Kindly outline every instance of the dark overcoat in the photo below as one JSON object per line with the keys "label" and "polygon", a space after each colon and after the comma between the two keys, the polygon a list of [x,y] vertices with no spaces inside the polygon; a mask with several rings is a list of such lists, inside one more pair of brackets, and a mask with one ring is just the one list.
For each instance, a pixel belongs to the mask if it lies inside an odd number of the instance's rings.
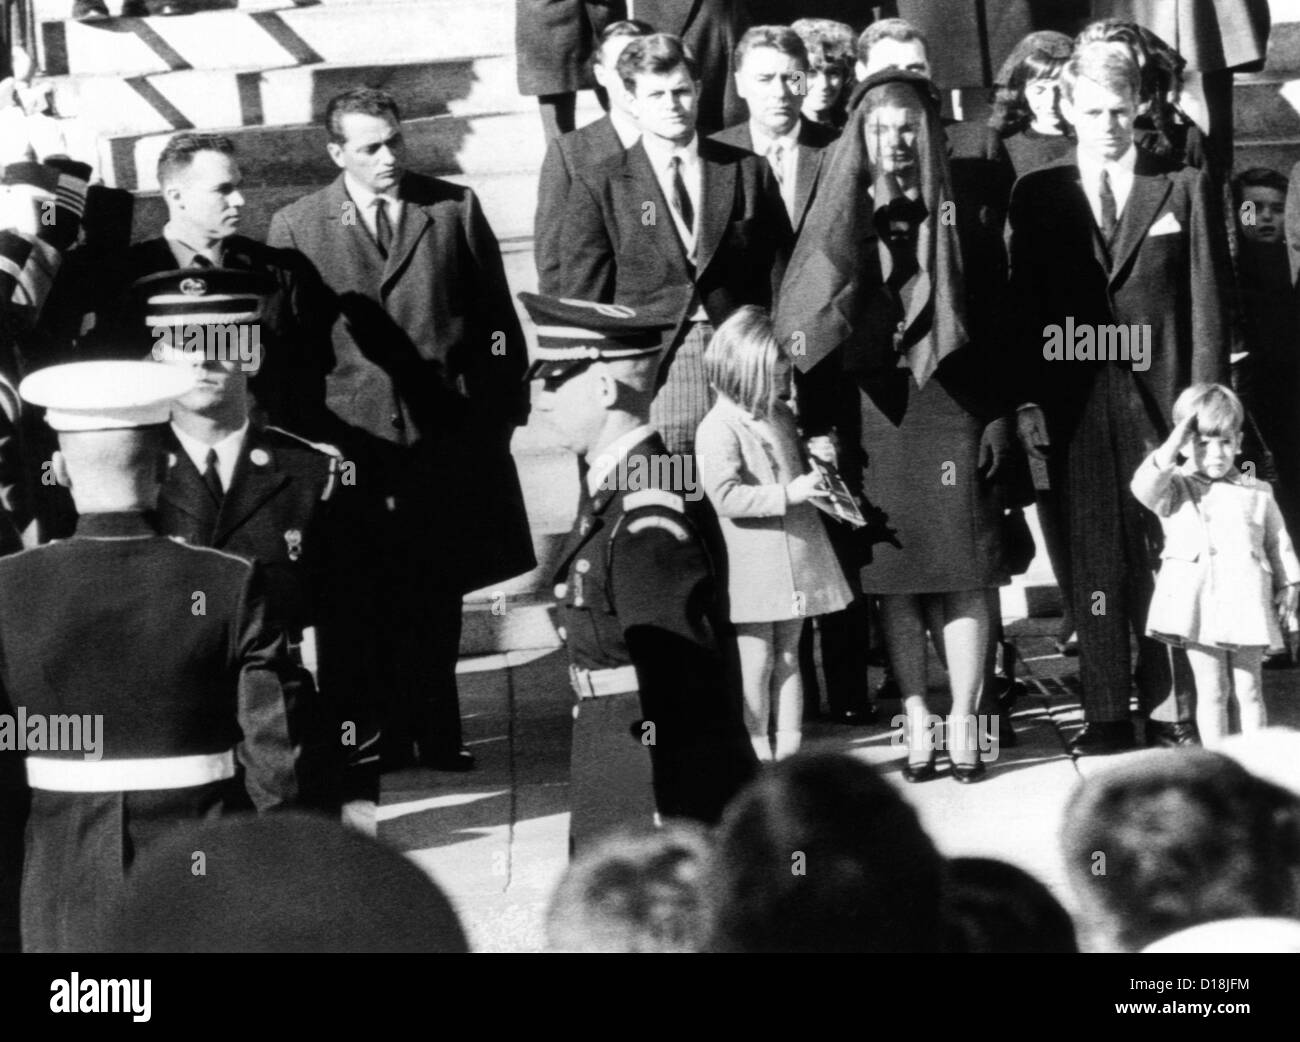
{"label": "dark overcoat", "polygon": [[325,384],[319,417],[298,433],[336,445],[357,464],[362,485],[376,478],[380,493],[396,498],[407,531],[417,535],[448,581],[467,591],[518,575],[535,564],[519,479],[509,447],[511,433],[528,415],[527,350],[506,279],[498,244],[472,189],[408,172],[399,189],[406,206],[387,259],[381,256],[340,179],[274,214],[268,236],[270,245],[298,252],[315,267],[326,287],[326,317],[331,333],[318,364]]}

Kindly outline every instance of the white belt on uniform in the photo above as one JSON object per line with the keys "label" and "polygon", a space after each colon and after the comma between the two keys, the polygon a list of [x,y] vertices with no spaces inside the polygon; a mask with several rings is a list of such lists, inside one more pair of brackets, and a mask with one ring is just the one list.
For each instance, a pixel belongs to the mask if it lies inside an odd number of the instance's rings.
{"label": "white belt on uniform", "polygon": [[631,665],[601,670],[589,670],[570,665],[570,673],[572,685],[580,700],[637,692],[639,688],[635,667]]}
{"label": "white belt on uniform", "polygon": [[29,786],[36,789],[65,792],[111,792],[187,788],[232,778],[235,773],[235,758],[233,749],[220,753],[170,757],[102,760],[94,761],[27,756],[26,771]]}

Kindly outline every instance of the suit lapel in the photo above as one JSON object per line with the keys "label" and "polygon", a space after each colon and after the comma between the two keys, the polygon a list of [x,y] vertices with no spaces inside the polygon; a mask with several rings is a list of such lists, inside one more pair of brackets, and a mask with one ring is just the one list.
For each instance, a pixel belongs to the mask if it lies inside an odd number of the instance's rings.
{"label": "suit lapel", "polygon": [[670,203],[664,194],[642,143],[638,141],[626,153],[625,178],[629,185],[629,197],[636,200],[657,199],[668,219],[654,223],[655,233],[652,238],[657,247],[669,262],[680,269],[683,281],[693,281],[685,246],[677,230],[675,220],[670,210]]}
{"label": "suit lapel", "polygon": [[177,510],[193,518],[205,537],[210,536],[217,519],[218,507],[191,458],[178,441],[172,436],[170,450],[175,460],[161,489],[160,497]]}
{"label": "suit lapel", "polygon": [[1142,241],[1172,188],[1169,178],[1157,175],[1145,174],[1139,170],[1135,174],[1132,188],[1119,222],[1115,241],[1111,249],[1112,261],[1109,271],[1112,282],[1118,278]]}
{"label": "suit lapel", "polygon": [[329,237],[337,242],[341,248],[335,256],[329,257],[332,264],[347,265],[353,275],[345,282],[363,285],[371,282],[376,271],[381,271],[385,263],[380,254],[377,245],[365,226],[357,205],[347,192],[342,174],[326,188],[325,197],[324,227],[329,231]]}
{"label": "suit lapel", "polygon": [[402,217],[385,263],[381,292],[386,291],[403,269],[420,239],[433,222],[425,208],[412,200],[408,194],[407,186],[403,185],[401,192],[403,202]]}
{"label": "suit lapel", "polygon": [[1104,241],[1083,187],[1081,173],[1076,164],[1062,169],[1065,171],[1062,185],[1065,205],[1072,208],[1076,215],[1073,221],[1066,223],[1087,229],[1087,234],[1094,258],[1103,272],[1109,273],[1111,269],[1111,249]]}
{"label": "suit lapel", "polygon": [[790,216],[793,230],[798,231],[808,208],[819,176],[824,150],[799,143],[797,155],[797,167],[793,211]]}
{"label": "suit lapel", "polygon": [[721,242],[732,213],[735,194],[736,165],[732,163],[719,163],[706,158],[702,151],[700,157],[702,176],[701,201],[697,224],[696,268],[699,273],[706,269]]}
{"label": "suit lapel", "polygon": [[[217,520],[212,542],[218,547],[264,503],[289,481],[289,477],[278,468],[274,452],[262,446],[260,434],[254,427],[250,427],[243,444],[232,476],[230,488],[226,491]],[[254,450],[258,450],[258,463],[251,459]]]}

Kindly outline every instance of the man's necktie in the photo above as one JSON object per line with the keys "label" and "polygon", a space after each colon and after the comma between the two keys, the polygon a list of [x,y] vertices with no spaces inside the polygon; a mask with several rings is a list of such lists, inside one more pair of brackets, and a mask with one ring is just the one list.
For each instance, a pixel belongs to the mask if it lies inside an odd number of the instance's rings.
{"label": "man's necktie", "polygon": [[681,169],[682,164],[680,156],[673,156],[670,162],[672,173],[672,194],[671,203],[681,219],[688,232],[693,233],[694,223],[694,214],[693,207],[682,176]]}
{"label": "man's necktie", "polygon": [[375,219],[376,241],[382,257],[387,259],[390,250],[392,239],[392,228],[387,212],[386,199],[382,196],[375,199]]}
{"label": "man's necktie", "polygon": [[199,268],[210,268],[215,267],[213,263],[207,256],[196,253],[192,260],[192,266]]}
{"label": "man's necktie", "polygon": [[218,457],[215,449],[209,448],[205,461],[205,466],[202,476],[203,483],[216,503],[220,504],[225,496],[218,467]]}
{"label": "man's necktie", "polygon": [[781,142],[777,141],[773,143],[768,152],[768,160],[779,187],[784,191],[785,183],[785,174],[784,165],[785,151]]}
{"label": "man's necktie", "polygon": [[786,147],[778,141],[773,143],[768,152],[768,161],[777,183],[779,191],[788,213],[793,217],[793,206],[789,190],[790,186],[786,176]]}
{"label": "man's necktie", "polygon": [[1099,195],[1101,210],[1101,231],[1104,241],[1109,244],[1113,241],[1118,224],[1116,200],[1112,189],[1107,171],[1103,168],[1100,179],[1099,190]]}

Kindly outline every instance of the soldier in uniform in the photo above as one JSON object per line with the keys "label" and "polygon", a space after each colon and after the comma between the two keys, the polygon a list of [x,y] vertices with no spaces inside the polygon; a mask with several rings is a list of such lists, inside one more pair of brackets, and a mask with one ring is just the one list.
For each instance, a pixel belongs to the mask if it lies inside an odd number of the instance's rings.
{"label": "soldier in uniform", "polygon": [[[235,324],[241,333],[261,321],[264,284],[253,274],[239,270],[193,269],[152,274],[134,284],[135,309],[159,336],[153,357],[197,372],[196,386],[173,404],[168,444],[174,461],[163,484],[159,504],[160,530],[195,545],[212,547],[255,560],[263,567],[270,616],[286,630],[297,665],[298,702],[316,709],[311,741],[319,755],[310,758],[325,769],[321,777],[305,778],[304,803],[332,814],[344,805],[348,819],[373,833],[379,784],[377,702],[373,692],[376,659],[375,594],[364,552],[374,544],[374,511],[367,508],[348,461],[332,445],[315,443],[253,418],[250,382],[260,362],[256,352],[237,353],[238,337],[211,336],[204,351],[187,335]],[[205,323],[193,325],[194,314],[201,313]]]}
{"label": "soldier in uniform", "polygon": [[19,388],[25,401],[48,408],[47,421],[60,434],[52,472],[71,492],[80,516],[75,536],[0,560],[0,725],[9,730],[0,758],[21,757],[32,796],[21,897],[23,947],[30,951],[82,951],[98,946],[104,913],[120,895],[135,858],[177,823],[251,807],[262,813],[295,804],[299,791],[297,726],[283,686],[289,663],[285,635],[268,618],[258,570],[251,562],[213,550],[192,547],[158,533],[152,518],[166,461],[163,438],[171,401],[193,386],[193,373],[144,362],[99,362],[50,367],[28,377]]}
{"label": "soldier in uniform", "polygon": [[526,293],[520,295],[538,328],[538,352],[529,377],[543,382],[534,410],[588,466],[580,513],[558,564],[556,595],[577,698],[570,784],[570,848],[575,852],[615,825],[652,822],[654,814],[715,822],[729,799],[753,775],[757,764],[743,725],[739,692],[728,677],[717,639],[718,623],[714,570],[693,515],[701,501],[699,489],[648,422],[663,332],[672,322],[647,319],[624,306],[557,300]]}

